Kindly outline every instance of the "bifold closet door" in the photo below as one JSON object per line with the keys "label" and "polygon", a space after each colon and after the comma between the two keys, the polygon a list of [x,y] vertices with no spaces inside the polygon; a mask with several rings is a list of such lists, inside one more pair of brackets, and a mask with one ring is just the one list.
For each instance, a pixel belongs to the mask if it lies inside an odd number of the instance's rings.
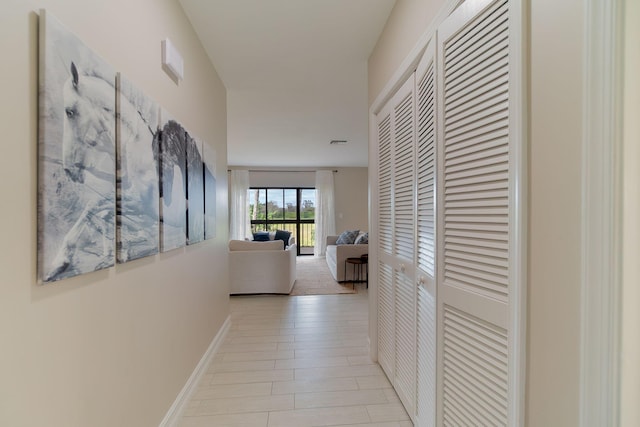
{"label": "bifold closet door", "polygon": [[417,203],[416,212],[416,271],[417,277],[416,332],[417,336],[416,347],[416,413],[415,426],[420,427],[434,426],[436,419],[436,299],[435,264],[435,214],[436,128],[436,100],[434,42],[428,44],[416,72],[416,137],[417,141],[416,166]]}
{"label": "bifold closet door", "polygon": [[522,110],[514,106],[514,90],[520,82],[513,72],[512,34],[522,30],[512,26],[512,0],[480,0],[464,2],[438,29],[438,57],[440,145],[438,157],[440,174],[439,211],[438,310],[438,424],[451,426],[470,425],[517,425],[521,423],[521,411],[516,407],[522,397],[518,343],[521,339],[518,305],[522,283],[518,270],[520,251],[516,237],[520,226],[518,200],[516,157],[522,143],[513,117]]}
{"label": "bifold closet door", "polygon": [[415,113],[415,81],[413,73],[404,83],[378,115],[378,236],[378,359],[408,412],[414,417],[416,386],[416,295],[414,268],[415,244],[415,136],[416,132]]}
{"label": "bifold closet door", "polygon": [[392,104],[395,130],[394,147],[394,174],[393,178],[394,196],[394,268],[396,356],[394,386],[400,399],[413,420],[415,411],[416,377],[416,289],[414,285],[415,269],[414,259],[415,245],[415,142],[416,128],[415,105],[415,78],[412,74],[399,91]]}
{"label": "bifold closet door", "polygon": [[390,104],[385,107],[377,116],[378,148],[377,160],[378,178],[378,189],[377,212],[378,227],[377,254],[378,261],[376,266],[378,279],[377,288],[378,298],[377,303],[378,361],[388,377],[392,379],[394,375],[395,357],[395,311],[393,281],[393,270],[391,264],[393,241],[393,192],[392,180],[393,172],[392,130],[392,116]]}

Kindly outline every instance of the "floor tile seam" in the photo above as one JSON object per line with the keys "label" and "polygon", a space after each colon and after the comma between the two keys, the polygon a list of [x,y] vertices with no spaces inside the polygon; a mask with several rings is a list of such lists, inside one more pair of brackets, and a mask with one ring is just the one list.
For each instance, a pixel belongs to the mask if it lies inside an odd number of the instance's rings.
{"label": "floor tile seam", "polygon": [[[344,388],[340,390],[330,390],[308,391],[293,391],[293,394],[316,393],[335,392],[353,392],[362,391],[373,390],[371,389],[359,389],[357,385],[356,384],[356,388]],[[289,394],[291,393],[275,393],[277,394],[272,394],[274,395]],[[385,389],[381,389],[379,390],[383,390]]]}
{"label": "floor tile seam", "polygon": [[[323,364],[311,366],[297,366],[291,369],[306,369],[321,368],[342,367],[344,368],[353,366],[349,364],[348,360],[343,361],[341,360],[335,360],[336,364]],[[313,359],[285,359],[288,360],[300,361],[304,361],[315,360]],[[325,358],[328,359],[342,359],[340,358]],[[360,365],[352,365],[355,366],[362,366]],[[283,369],[288,369],[290,368],[280,368]]]}
{"label": "floor tile seam", "polygon": [[[181,416],[184,418],[189,418],[193,419],[198,418],[202,418],[221,417],[226,416],[241,415],[244,413],[224,413],[220,414],[205,414],[191,415],[185,414]],[[258,412],[249,412],[246,414],[258,414],[263,413],[266,415],[268,420],[268,415],[269,411],[260,411]]]}
{"label": "floor tile seam", "polygon": [[[269,411],[269,423],[271,414],[278,413],[305,411],[310,412],[314,410],[329,409],[336,407],[321,407],[319,408],[304,408],[289,410],[283,410]],[[368,421],[361,423],[356,423],[356,425],[361,424],[364,426],[373,422],[371,416],[368,411],[366,405],[355,405],[353,406],[348,406],[351,408],[362,408],[368,419]],[[339,427],[340,425],[344,426],[353,425],[353,423],[348,424],[341,424],[337,425],[333,424],[332,427]]]}
{"label": "floor tile seam", "polygon": [[[239,361],[244,357],[259,357],[261,353],[267,353],[271,352],[278,353],[282,353],[288,351],[294,351],[292,350],[276,350],[278,349],[270,350],[259,350],[253,351],[248,349],[247,351],[228,351],[218,353],[225,356],[229,359],[235,357],[241,359],[235,359]],[[252,359],[255,360],[275,360],[275,358],[268,358],[266,359]],[[251,359],[245,359],[242,361],[251,361]]]}
{"label": "floor tile seam", "polygon": [[[264,399],[273,397],[276,398],[283,398],[287,396],[292,396],[294,403],[295,401],[295,393],[283,393],[281,394],[269,394],[250,396],[221,397],[206,399],[198,399],[201,403],[196,407],[203,407],[205,402],[228,401],[237,401],[244,400],[246,401]],[[250,412],[256,412],[254,411],[247,411]],[[391,401],[387,403],[392,403]]]}
{"label": "floor tile seam", "polygon": [[[279,336],[296,336],[292,333],[280,333],[283,329],[278,329],[279,333],[275,334],[263,335],[242,335],[248,332],[256,333],[260,333],[261,330],[248,329],[250,330],[229,330],[229,338],[237,338],[251,336],[272,336],[270,337]],[[271,331],[269,328],[264,331]],[[287,332],[291,328],[287,328]]]}
{"label": "floor tile seam", "polygon": [[[208,371],[208,373],[214,374],[259,374],[267,372],[274,372],[293,371],[296,369],[308,369],[306,368],[276,368],[274,365],[274,368],[266,369],[239,370],[239,371],[234,370],[232,371]],[[340,366],[343,367],[349,367],[347,366]]]}
{"label": "floor tile seam", "polygon": [[[321,349],[293,349],[297,352],[309,352],[312,350],[330,350],[334,351],[350,349],[357,349],[360,347],[355,346],[351,347],[340,347]],[[322,357],[363,357],[369,354],[351,354],[353,355],[331,356],[319,356]],[[303,360],[305,359],[314,358],[318,357],[312,355],[306,356],[304,353],[300,355],[295,354],[295,358]]]}
{"label": "floor tile seam", "polygon": [[[213,389],[218,389],[231,388],[241,386],[244,384],[202,384],[197,387],[195,391],[196,393],[204,390]],[[250,384],[254,384],[254,387],[263,386],[261,387],[266,387],[267,384],[270,384],[274,381],[259,381],[261,382],[252,383]]]}
{"label": "floor tile seam", "polygon": [[[294,392],[294,401],[298,394],[302,395],[317,394],[345,394],[357,392],[361,391],[366,392],[380,391],[384,397],[386,402],[382,403],[373,403],[370,405],[375,405],[392,403],[396,403],[396,401],[390,401],[388,397],[385,392],[386,389],[380,388],[376,388],[372,389],[361,389],[347,390],[325,391],[313,391],[309,392],[305,391],[301,392]],[[365,405],[362,403],[357,404],[349,405],[331,405],[327,407],[344,406],[350,406]]]}
{"label": "floor tile seam", "polygon": [[[294,336],[294,341],[286,342],[286,344],[293,345],[311,345],[341,347],[359,347],[367,345],[363,342],[365,337],[359,337],[353,338],[349,340],[337,339],[309,340],[300,340],[296,341]],[[277,344],[283,344],[282,342]]]}
{"label": "floor tile seam", "polygon": [[220,416],[229,415],[252,414],[268,412],[272,412],[287,411],[295,410],[295,407],[288,409],[280,409],[272,411],[269,409],[263,409],[265,408],[254,410],[247,410],[235,412],[227,412],[211,413],[207,413],[196,415],[199,416]]}
{"label": "floor tile seam", "polygon": [[384,405],[388,404],[391,402],[386,402],[384,403],[358,403],[354,404],[336,405],[321,406],[303,407],[294,407],[293,411],[294,410],[315,409],[320,409],[343,408],[350,408],[363,406],[365,407],[369,406]]}
{"label": "floor tile seam", "polygon": [[277,347],[272,349],[256,350],[249,348],[248,348],[244,351],[239,351],[236,349],[231,349],[234,351],[222,351],[222,349],[217,353],[223,355],[227,356],[232,357],[235,355],[250,353],[265,353],[272,352],[291,351],[289,350],[280,350],[279,351]]}
{"label": "floor tile seam", "polygon": [[[356,348],[364,346],[361,344],[355,344],[351,345],[347,344],[329,344],[332,346],[327,346],[317,347],[302,349],[293,349],[296,350],[303,350],[324,349],[348,348]],[[296,343],[297,342],[279,343],[280,344],[289,344],[289,345],[293,344],[306,345],[304,344],[310,345],[314,345],[309,343],[305,341],[299,341]],[[315,345],[321,345],[320,343],[315,343]]]}
{"label": "floor tile seam", "polygon": [[[222,371],[208,372],[214,375],[223,374],[229,375],[232,374],[238,374],[253,375],[251,374],[260,375],[269,372],[278,372],[282,373],[288,371],[294,371],[294,368],[275,368],[271,369],[255,369],[251,370],[231,371]],[[256,381],[259,382],[267,382],[265,381]]]}
{"label": "floor tile seam", "polygon": [[250,324],[244,323],[246,324],[236,325],[228,330],[230,332],[245,331],[253,330],[258,331],[264,330],[289,329],[295,329],[295,325],[281,324],[274,325],[263,323]]}
{"label": "floor tile seam", "polygon": [[[316,341],[341,341],[355,339],[362,339],[367,337],[361,333],[351,333],[343,334],[338,332],[334,334],[316,334],[321,338],[332,337],[332,339],[316,339]],[[294,342],[299,342],[314,341],[308,336],[313,334],[291,334],[295,336],[294,337]]]}

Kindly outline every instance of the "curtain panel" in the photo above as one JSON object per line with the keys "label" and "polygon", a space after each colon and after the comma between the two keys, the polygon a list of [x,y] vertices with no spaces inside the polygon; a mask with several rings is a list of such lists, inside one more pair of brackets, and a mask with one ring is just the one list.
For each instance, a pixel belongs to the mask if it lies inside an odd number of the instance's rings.
{"label": "curtain panel", "polygon": [[325,256],[326,246],[326,236],[335,234],[335,213],[334,190],[334,180],[333,171],[329,170],[316,171],[316,226],[316,231],[314,251],[314,256]]}
{"label": "curtain panel", "polygon": [[232,170],[230,173],[230,239],[235,240],[243,240],[251,237],[251,229],[249,212],[248,193],[250,185],[249,170]]}

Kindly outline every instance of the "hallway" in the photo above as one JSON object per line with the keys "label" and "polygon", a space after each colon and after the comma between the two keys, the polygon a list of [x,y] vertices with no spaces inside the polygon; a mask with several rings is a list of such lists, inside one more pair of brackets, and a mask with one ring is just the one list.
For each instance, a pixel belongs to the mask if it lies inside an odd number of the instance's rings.
{"label": "hallway", "polygon": [[225,341],[209,367],[182,418],[181,427],[245,426],[256,427],[353,426],[408,427],[413,426],[380,367],[369,360],[368,352],[368,302],[366,289],[360,284],[358,294],[348,295],[299,296],[248,296],[231,298],[231,328]]}

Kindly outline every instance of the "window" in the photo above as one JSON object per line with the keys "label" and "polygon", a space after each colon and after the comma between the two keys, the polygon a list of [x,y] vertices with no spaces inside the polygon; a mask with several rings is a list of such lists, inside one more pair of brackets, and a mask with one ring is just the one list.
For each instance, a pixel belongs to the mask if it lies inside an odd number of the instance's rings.
{"label": "window", "polygon": [[249,210],[252,232],[261,231],[270,231],[283,230],[290,231],[296,239],[298,250],[298,255],[312,255],[315,243],[315,222],[316,190],[312,188],[250,188],[249,193]]}

